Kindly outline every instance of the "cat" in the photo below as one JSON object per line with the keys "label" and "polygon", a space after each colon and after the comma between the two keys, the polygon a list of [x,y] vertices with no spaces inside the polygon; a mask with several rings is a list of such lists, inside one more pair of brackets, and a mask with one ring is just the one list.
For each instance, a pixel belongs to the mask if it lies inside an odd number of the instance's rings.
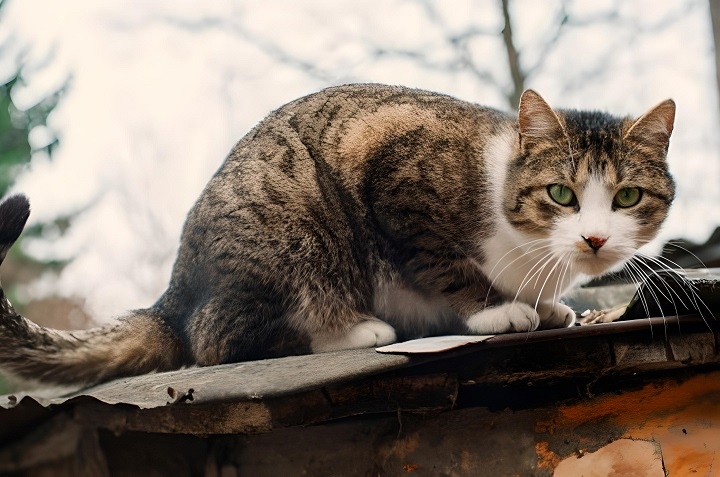
{"label": "cat", "polygon": [[[44,329],[17,315],[3,293],[0,303],[0,370],[10,375],[51,384],[87,385],[119,377],[197,365],[203,366],[299,354],[386,345],[397,340],[448,333],[491,334],[572,326],[575,312],[557,300],[579,280],[617,268],[657,234],[673,200],[675,187],[665,159],[676,113],[673,100],[665,100],[637,119],[598,112],[552,109],[539,94],[529,89],[523,93],[516,116],[433,92],[374,84],[357,84],[329,88],[290,103],[273,112],[238,142],[188,214],[168,288],[151,308],[133,311],[113,325],[79,332]],[[0,260],[20,234],[30,211],[27,199],[18,194],[0,205]]]}

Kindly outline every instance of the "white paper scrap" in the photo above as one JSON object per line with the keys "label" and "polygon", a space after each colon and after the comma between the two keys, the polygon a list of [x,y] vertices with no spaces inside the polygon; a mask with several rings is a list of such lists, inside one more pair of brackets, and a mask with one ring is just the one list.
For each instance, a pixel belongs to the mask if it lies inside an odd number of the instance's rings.
{"label": "white paper scrap", "polygon": [[392,344],[385,346],[376,348],[376,351],[382,353],[434,353],[448,350],[469,344],[482,342],[496,335],[452,335],[450,336],[442,336],[423,338]]}

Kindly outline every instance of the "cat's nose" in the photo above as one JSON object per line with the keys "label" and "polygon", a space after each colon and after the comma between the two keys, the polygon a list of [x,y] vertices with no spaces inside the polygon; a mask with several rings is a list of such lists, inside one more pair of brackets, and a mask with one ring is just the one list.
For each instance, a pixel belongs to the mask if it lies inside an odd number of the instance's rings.
{"label": "cat's nose", "polygon": [[607,242],[608,238],[607,237],[589,236],[590,237],[581,236],[591,249],[596,252]]}

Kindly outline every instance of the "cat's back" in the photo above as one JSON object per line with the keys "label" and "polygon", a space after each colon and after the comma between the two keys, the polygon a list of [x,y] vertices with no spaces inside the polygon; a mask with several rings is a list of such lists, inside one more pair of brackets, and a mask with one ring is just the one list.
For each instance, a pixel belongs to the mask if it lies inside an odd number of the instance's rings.
{"label": "cat's back", "polygon": [[[239,230],[267,233],[267,237],[307,235],[307,230],[292,230],[301,221],[306,228],[307,217],[324,230],[339,220],[352,224],[367,215],[367,207],[376,202],[377,191],[393,186],[385,182],[429,184],[435,189],[431,195],[445,204],[463,197],[456,189],[467,182],[468,194],[475,198],[483,196],[478,189],[482,174],[485,146],[492,137],[512,131],[514,120],[504,113],[438,93],[405,87],[374,84],[354,84],[329,88],[293,101],[272,112],[238,143],[208,185],[188,217],[185,231],[189,242],[198,243],[212,242],[218,236],[237,236]],[[410,186],[406,199],[410,201],[421,192]]]}
{"label": "cat's back", "polygon": [[[282,138],[281,142],[298,140],[313,157],[322,157],[334,165],[360,162],[381,148],[400,143],[407,135],[418,134],[436,137],[448,141],[462,141],[475,143],[481,148],[485,140],[500,130],[511,127],[513,119],[505,113],[435,92],[399,86],[376,84],[351,84],[331,87],[293,101],[272,112],[236,146],[236,150],[245,149],[264,137]],[[230,154],[240,159],[243,154]]]}

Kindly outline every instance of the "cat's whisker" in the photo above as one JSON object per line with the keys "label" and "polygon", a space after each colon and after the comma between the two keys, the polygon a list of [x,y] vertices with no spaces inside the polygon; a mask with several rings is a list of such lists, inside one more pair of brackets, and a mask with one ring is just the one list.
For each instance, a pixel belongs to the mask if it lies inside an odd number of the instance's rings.
{"label": "cat's whisker", "polygon": [[[538,278],[542,275],[542,271],[554,260],[558,253],[554,250],[545,253],[542,257],[538,258],[536,262],[526,274],[513,300],[513,303],[517,301],[522,290],[532,281],[533,277],[537,276]],[[537,313],[537,301],[534,307],[535,312]],[[535,289],[537,286],[538,280],[536,279]],[[537,267],[539,268],[533,273],[533,270]]]}
{"label": "cat's whisker", "polygon": [[571,261],[570,258],[570,254],[566,252],[563,256],[566,261],[559,278],[556,282],[555,287],[553,294],[553,303],[557,302],[561,297],[557,294],[562,291],[560,289],[560,285],[564,283],[565,278],[570,266]]}
{"label": "cat's whisker", "polygon": [[[673,294],[677,296],[679,300],[683,303],[679,294],[675,293],[672,289],[659,275],[655,270],[641,260],[640,257],[633,257],[630,263],[640,271],[640,266],[644,266],[646,268],[660,280],[660,282],[668,292],[668,294],[663,293],[663,292],[659,285],[654,284],[654,282],[650,280],[645,281],[647,287],[653,295],[662,316],[664,325],[666,338],[667,338],[667,321],[657,295],[652,290],[653,287],[665,298],[670,301],[674,309],[676,317],[679,314],[677,306],[673,297]],[[649,278],[648,274],[644,275]]]}
{"label": "cat's whisker", "polygon": [[[636,267],[642,266],[650,270],[669,292],[670,296],[665,295],[659,287],[660,285],[656,284],[652,281],[645,281],[648,290],[653,296],[659,306],[660,311],[664,318],[665,318],[657,296],[653,291],[654,288],[673,304],[675,315],[679,315],[677,305],[672,297],[677,297],[681,304],[687,308],[691,308],[682,299],[681,295],[670,286],[665,279],[658,274],[656,270],[652,269],[648,264],[640,260],[636,260],[637,264]],[[663,271],[669,272],[670,277],[680,285],[680,289],[685,295],[688,300],[692,303],[705,324],[709,327],[709,324],[703,313],[701,303],[713,316],[713,313],[690,285],[690,281],[674,270],[670,269],[663,269]],[[641,255],[639,256],[659,265],[664,266],[662,262],[652,257]],[[667,321],[665,326],[667,334]],[[689,288],[691,293],[688,293],[687,288]],[[641,298],[644,295],[640,294]]]}
{"label": "cat's whisker", "polygon": [[698,289],[694,283],[685,276],[685,269],[673,261],[665,257],[652,257],[645,255],[642,256],[660,267],[660,271],[667,272],[675,282],[684,286],[682,289],[689,298],[690,298],[686,289],[688,289],[695,295]]}
{"label": "cat's whisker", "polygon": [[[537,288],[539,281],[542,276],[542,273],[538,273],[535,279],[535,283],[532,287]],[[556,258],[557,256],[557,252],[555,251],[552,252],[555,254]],[[554,257],[550,257],[550,259],[548,260],[550,260]]]}
{"label": "cat's whisker", "polygon": [[[636,261],[631,259],[631,260],[627,262],[627,266],[631,269],[635,271],[636,275],[635,276],[639,279],[637,283],[645,283],[650,294],[656,303],[660,304],[659,297],[655,291],[657,288],[659,292],[659,290],[655,284],[647,279],[648,277],[647,273],[636,263]],[[661,309],[661,314],[663,313]],[[648,312],[649,315],[649,309]]]}
{"label": "cat's whisker", "polygon": [[548,265],[556,256],[556,252],[552,250],[541,257],[537,261],[530,269],[526,274],[524,279],[522,280],[514,299],[515,302],[523,290],[530,282],[535,276],[539,276],[542,272]]}
{"label": "cat's whisker", "polygon": [[[708,268],[708,266],[696,255],[692,252],[686,248],[671,241],[667,243],[668,246],[672,246],[692,256],[699,263],[702,268]],[[661,258],[674,265],[678,270],[686,270],[675,262],[666,257],[661,256],[657,258]],[[698,289],[695,288],[693,284],[693,288]]]}
{"label": "cat's whisker", "polygon": [[[552,256],[553,252],[549,251],[537,259],[533,265],[527,271],[525,275],[520,282],[513,300],[515,303],[518,299],[520,294],[527,284],[531,281],[534,276],[542,270],[543,266],[543,261],[547,258]],[[535,271],[537,267],[538,271]]]}
{"label": "cat's whisker", "polygon": [[[668,268],[664,269],[679,286],[682,291],[691,302],[695,309],[709,328],[710,325],[703,313],[703,307],[712,317],[716,316],[712,310],[699,295],[697,286],[690,280],[683,275],[684,269],[671,260],[664,257],[652,257],[641,255],[645,258],[657,264],[661,267],[665,265],[660,259],[664,259],[669,263],[675,265],[678,269]],[[683,306],[690,308],[683,302]],[[663,278],[657,277],[661,280]]]}
{"label": "cat's whisker", "polygon": [[[626,263],[626,270],[629,275],[633,281],[638,285],[643,282],[642,277],[642,273],[639,277],[632,267],[630,261]],[[639,298],[646,314],[649,318],[650,313],[648,304],[643,294],[639,294]]]}
{"label": "cat's whisker", "polygon": [[[680,280],[685,285],[690,288],[694,291],[697,291],[697,287],[692,281],[687,279],[683,274],[686,273],[685,269],[677,263],[673,261],[666,257],[661,256],[655,257],[651,257],[643,255],[645,257],[652,260],[661,267],[668,267],[663,269],[663,271],[674,272],[673,277],[676,280]],[[703,266],[702,262],[700,262]]]}
{"label": "cat's whisker", "polygon": [[[543,291],[549,279],[560,264],[562,263],[563,255],[560,255],[560,257],[557,257],[553,266],[549,271],[538,293],[538,296],[535,302],[535,306],[534,307],[537,312],[538,306],[542,296]],[[556,279],[556,286],[558,282]]]}
{"label": "cat's whisker", "polygon": [[[541,250],[553,247],[552,243],[549,243],[524,252],[523,254],[509,262],[497,275],[491,282],[486,295],[485,302],[487,304],[491,290],[492,290],[496,282],[508,268],[521,259],[525,259],[525,263],[528,261],[533,259],[532,254]],[[515,247],[507,253],[498,261],[493,269],[493,271],[505,256],[523,246],[526,246],[526,243],[521,246]],[[547,239],[538,239],[527,243],[534,243],[548,241]],[[491,272],[488,276],[492,276]]]}
{"label": "cat's whisker", "polygon": [[539,273],[540,273],[550,259],[551,259],[555,252],[552,250],[545,252],[541,257],[534,257],[534,262],[532,266],[528,269],[520,284],[517,291],[516,298],[519,294],[530,281]]}
{"label": "cat's whisker", "polygon": [[[661,266],[659,271],[667,273],[675,282],[681,285],[680,289],[685,295],[688,300],[692,300],[691,296],[685,288],[689,287],[693,293],[696,292],[692,289],[695,288],[693,284],[682,276],[679,272],[671,268],[667,268],[662,262],[653,257],[641,254],[637,255],[645,260],[646,260]],[[660,276],[658,272],[648,265],[644,264],[658,279],[665,283],[665,280]],[[681,296],[676,292],[682,306],[687,306],[687,304],[683,301]]]}
{"label": "cat's whisker", "polygon": [[[497,280],[501,278],[503,272],[511,265],[515,262],[522,259],[523,261],[517,264],[519,266],[523,266],[530,262],[531,262],[535,259],[530,252],[525,254],[516,258],[505,267],[501,271],[491,283],[491,284],[486,295],[486,304],[489,296],[489,294],[493,289],[493,288]],[[528,273],[529,273],[538,265],[535,262]],[[531,252],[537,252],[540,249],[536,249]],[[543,257],[547,255],[548,251]],[[549,248],[547,247],[541,247],[544,248]]]}
{"label": "cat's whisker", "polygon": [[[642,256],[632,257],[631,261],[639,268],[641,266],[648,270],[649,274],[645,272],[645,276],[649,278],[653,274],[665,288],[669,292],[666,295],[659,287],[659,285],[656,286],[657,291],[665,298],[673,304],[676,316],[678,313],[677,307],[673,297],[673,293],[677,297],[681,305],[686,306],[680,295],[675,292],[655,270],[642,260],[641,261]],[[645,283],[653,283],[649,281]]]}
{"label": "cat's whisker", "polygon": [[[522,244],[515,247],[509,250],[497,260],[495,264],[488,274],[488,276],[492,276],[497,267],[500,265],[507,256],[516,250],[531,246],[531,245],[544,242],[549,242],[549,239],[535,239]],[[499,277],[507,267],[512,264],[516,260],[538,249],[537,248],[530,250],[526,250],[518,257],[505,266],[498,274]],[[552,244],[547,244],[546,246],[540,247],[543,248],[551,245]]]}
{"label": "cat's whisker", "polygon": [[[644,275],[641,270],[638,270],[632,261],[628,261],[626,265],[627,265],[627,270],[633,280],[638,284],[645,282],[643,279]],[[651,315],[648,304],[647,299],[643,293],[641,293],[638,295],[645,312],[648,321],[650,321]],[[654,339],[654,332],[652,326],[650,326],[651,335]],[[649,289],[651,296],[653,292],[651,288]]]}
{"label": "cat's whisker", "polygon": [[560,288],[560,284],[565,281],[565,274],[567,273],[568,265],[570,264],[570,260],[568,258],[568,254],[566,253],[560,258],[565,260],[565,264],[562,266],[558,280],[555,280],[555,288],[553,291],[553,303],[555,303],[561,298],[557,295]]}
{"label": "cat's whisker", "polygon": [[[690,255],[697,260],[700,265],[704,268],[708,268],[704,262],[694,253],[685,247],[681,246],[674,242],[670,241],[665,245],[674,247]],[[678,266],[678,268],[683,268]],[[662,257],[665,258],[667,257]]]}

